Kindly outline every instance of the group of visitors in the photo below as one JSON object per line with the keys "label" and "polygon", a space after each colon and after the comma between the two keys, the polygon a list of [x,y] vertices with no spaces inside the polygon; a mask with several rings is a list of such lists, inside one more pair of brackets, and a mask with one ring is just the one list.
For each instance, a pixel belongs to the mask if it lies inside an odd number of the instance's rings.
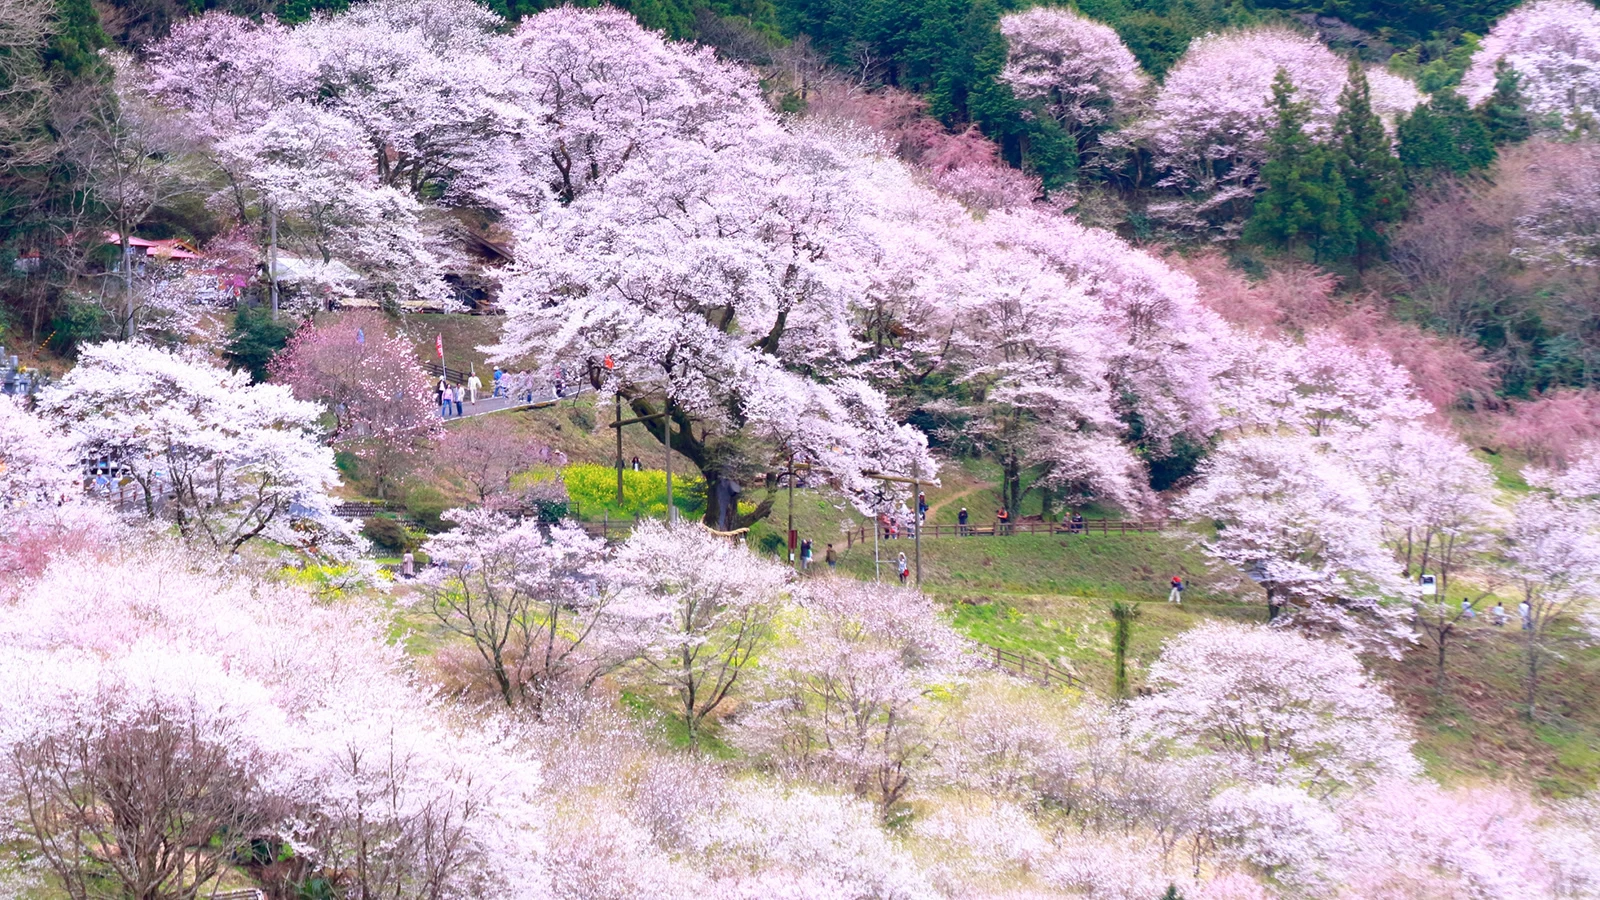
{"label": "group of visitors", "polygon": [[[1533,611],[1531,605],[1524,599],[1518,603],[1517,609],[1523,631],[1533,631]],[[1497,600],[1490,612],[1491,622],[1494,627],[1502,627],[1508,622],[1508,614],[1502,602]],[[1464,597],[1461,602],[1462,606],[1462,617],[1469,619],[1476,618],[1476,613],[1472,608],[1472,601]]]}

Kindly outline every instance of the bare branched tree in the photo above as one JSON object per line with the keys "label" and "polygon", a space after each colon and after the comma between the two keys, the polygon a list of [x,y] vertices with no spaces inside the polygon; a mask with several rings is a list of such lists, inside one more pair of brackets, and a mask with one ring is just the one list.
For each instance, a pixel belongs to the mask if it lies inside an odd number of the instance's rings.
{"label": "bare branched tree", "polygon": [[138,91],[123,83],[128,66],[121,66],[114,96],[108,97],[95,85],[86,85],[62,95],[54,107],[55,130],[61,135],[63,153],[82,175],[87,194],[104,210],[106,222],[117,235],[120,249],[121,303],[117,316],[121,338],[130,339],[136,332],[140,303],[134,288],[134,265],[130,242],[134,231],[158,208],[191,190],[192,181],[186,175],[188,144],[179,119],[162,111]]}
{"label": "bare branched tree", "polygon": [[638,653],[638,643],[623,638],[616,641],[609,612],[614,596],[599,574],[604,544],[572,526],[545,527],[530,519],[516,524],[504,515],[485,510],[452,513],[459,527],[430,541],[425,548],[439,565],[426,585],[433,613],[444,627],[469,641],[486,666],[507,706],[525,705],[538,714],[553,693],[564,687],[586,690],[603,676],[632,660]]}
{"label": "bare branched tree", "polygon": [[261,786],[268,760],[242,739],[238,723],[180,702],[151,700],[129,709],[114,699],[102,698],[82,720],[42,729],[34,739],[17,743],[6,763],[25,817],[21,832],[72,900],[121,900],[131,898],[194,898],[198,889],[217,876],[233,854],[259,830],[271,825],[280,810]]}

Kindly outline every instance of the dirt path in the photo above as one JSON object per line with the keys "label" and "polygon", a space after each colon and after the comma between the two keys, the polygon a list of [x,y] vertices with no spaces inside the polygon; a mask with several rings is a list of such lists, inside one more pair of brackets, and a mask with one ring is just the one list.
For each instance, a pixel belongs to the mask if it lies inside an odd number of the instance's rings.
{"label": "dirt path", "polygon": [[938,511],[968,496],[983,490],[990,489],[990,485],[979,482],[971,485],[960,492],[941,499],[930,505],[927,515],[927,521],[932,522]]}

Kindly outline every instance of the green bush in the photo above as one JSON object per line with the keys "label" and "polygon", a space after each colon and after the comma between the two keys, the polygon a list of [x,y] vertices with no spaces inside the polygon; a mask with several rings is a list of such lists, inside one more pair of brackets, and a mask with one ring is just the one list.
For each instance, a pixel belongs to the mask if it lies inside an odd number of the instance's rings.
{"label": "green bush", "polygon": [[428,532],[437,533],[447,530],[453,526],[441,519],[441,514],[454,505],[442,491],[430,485],[420,484],[412,487],[406,494],[405,511]]}
{"label": "green bush", "polygon": [[253,382],[260,383],[267,380],[269,360],[285,346],[295,327],[288,318],[274,320],[270,310],[241,306],[236,314],[229,341],[224,354],[232,367],[249,371]]}
{"label": "green bush", "polygon": [[[562,477],[572,503],[583,517],[594,520],[608,514],[612,518],[624,519],[636,516],[663,518],[666,512],[665,489],[665,471],[650,469],[635,471],[626,468],[623,473],[623,500],[621,504],[616,503],[616,471],[614,467],[596,464],[572,464],[563,468]],[[674,473],[674,505],[683,517],[698,516],[703,512],[703,488],[702,478]]]}
{"label": "green bush", "polygon": [[111,337],[115,326],[110,317],[97,304],[68,297],[50,323],[51,333],[47,343],[52,352],[62,356],[75,357],[79,344],[91,343]]}
{"label": "green bush", "polygon": [[374,516],[364,521],[361,533],[379,548],[394,554],[399,554],[413,548],[417,543],[408,529],[396,519],[385,516]]}

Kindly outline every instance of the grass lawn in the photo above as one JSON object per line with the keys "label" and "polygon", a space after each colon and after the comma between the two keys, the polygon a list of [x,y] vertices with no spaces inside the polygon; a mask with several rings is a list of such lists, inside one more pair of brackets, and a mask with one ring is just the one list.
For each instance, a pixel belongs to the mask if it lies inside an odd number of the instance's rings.
{"label": "grass lawn", "polygon": [[1382,658],[1368,660],[1417,727],[1417,752],[1431,776],[1447,784],[1511,780],[1546,795],[1561,797],[1591,791],[1600,783],[1600,712],[1593,699],[1600,694],[1600,649],[1574,641],[1561,649],[1561,658],[1548,661],[1539,692],[1539,719],[1531,721],[1524,715],[1525,654],[1515,625],[1497,628],[1480,619],[1462,627],[1463,635],[1448,646],[1446,691],[1441,695],[1435,688],[1432,649],[1420,647],[1398,662]]}
{"label": "grass lawn", "polygon": [[[931,594],[949,600],[982,600],[993,594],[1058,595],[1107,599],[1165,601],[1171,576],[1182,575],[1188,585],[1186,601],[1234,600],[1240,587],[1240,577],[1215,570],[1183,532],[1167,534],[1081,535],[1016,534],[1004,537],[983,536],[926,538],[922,543],[923,587]],[[858,577],[873,578],[873,548],[871,538],[841,553],[841,568]],[[893,577],[892,562],[901,551],[913,559],[913,540],[879,541],[885,579]]]}

